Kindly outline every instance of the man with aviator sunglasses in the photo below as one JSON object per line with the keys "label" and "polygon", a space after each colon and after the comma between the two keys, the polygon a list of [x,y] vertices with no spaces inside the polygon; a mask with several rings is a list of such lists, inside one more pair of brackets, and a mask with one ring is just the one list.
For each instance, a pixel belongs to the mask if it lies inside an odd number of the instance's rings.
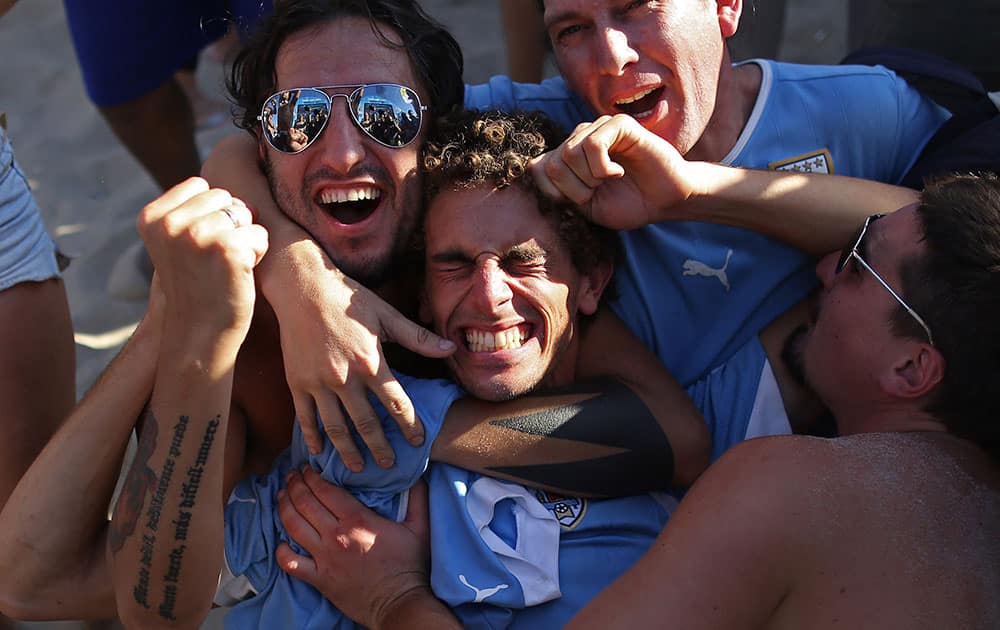
{"label": "man with aviator sunglasses", "polygon": [[[545,3],[554,50],[566,77],[535,85],[514,84],[500,76],[481,86],[465,86],[465,104],[471,108],[540,109],[568,128],[606,112],[630,112],[685,153],[711,161],[756,168],[822,170],[886,181],[898,181],[919,149],[947,115],[890,73],[859,68],[810,68],[765,62],[730,67],[724,41],[736,31],[742,2],[620,3],[561,0]],[[749,228],[795,243],[804,242],[809,253],[820,253],[843,243],[822,238],[812,221],[851,230],[862,217],[838,209],[816,219],[786,220],[813,209],[804,205],[776,208],[752,195],[744,195],[723,207],[703,205],[694,212],[678,208],[673,222],[640,227],[624,235],[628,257],[616,277],[616,312],[684,384],[692,383],[728,359],[761,329],[815,288],[809,260],[799,252],[750,231],[692,221],[711,221]],[[359,277],[333,256],[331,272],[328,245],[310,246],[305,233],[288,224],[261,182],[248,180],[257,168],[248,158],[262,154],[259,145],[234,139],[209,158],[204,174],[210,181],[238,192],[258,208],[286,265],[262,265],[262,288],[281,322],[285,364],[297,415],[307,433],[314,434],[317,411],[327,432],[350,462],[360,460],[356,446],[349,438],[352,419],[362,441],[388,463],[394,456],[371,420],[368,390],[394,410],[405,433],[419,440],[420,427],[387,369],[381,341],[392,340],[429,357],[445,353],[434,334],[416,327],[398,311],[406,302],[378,300],[343,278],[340,272],[371,287],[371,277]],[[837,109],[839,118],[826,115],[837,94],[863,92],[893,102],[873,116],[870,100]],[[254,99],[245,90],[239,100],[253,115],[276,89],[309,86],[309,82],[272,86]],[[367,215],[363,202],[353,213],[338,212],[345,226]],[[798,125],[782,108],[816,116]],[[808,84],[824,91],[802,95],[795,86]],[[637,83],[652,77],[663,83],[646,89]],[[669,107],[642,108],[652,102],[671,102]],[[620,34],[605,38],[591,37],[593,33]]]}
{"label": "man with aviator sunglasses", "polygon": [[[397,148],[402,147],[414,141],[419,133],[426,106],[421,105],[418,94],[410,88],[396,84],[339,85],[282,90],[267,99],[258,118],[261,122],[263,136],[270,146],[280,152],[293,155],[305,150],[316,140],[326,127],[334,98],[343,97],[347,100],[350,117],[360,130],[383,146]],[[297,114],[301,110],[309,110],[319,119],[309,125]]]}
{"label": "man with aviator sunglasses", "polygon": [[[412,143],[401,147],[372,146],[359,141],[358,120],[346,109],[331,108],[329,117],[340,118],[340,125],[327,124],[322,133],[314,136],[309,150],[286,156],[274,156],[261,144],[261,152],[274,194],[290,218],[307,226],[317,239],[335,241],[338,246],[330,249],[343,258],[337,261],[339,266],[375,286],[392,270],[394,245],[398,235],[410,231],[416,207],[414,189],[419,183],[412,167],[415,163]],[[277,50],[272,50],[270,62],[279,67],[279,86],[267,86],[271,74],[251,65],[242,68],[247,77],[258,77],[262,84],[257,86],[261,104],[277,87],[290,90],[309,85],[341,84],[343,80],[363,80],[369,77],[344,77],[352,74],[352,61],[341,57],[337,66],[328,59],[329,45],[310,48],[311,40],[291,37],[288,43],[296,52],[282,60]],[[274,400],[269,393],[282,378],[273,361],[262,361],[248,368],[237,367],[238,379],[244,383],[234,401],[239,408],[253,411],[255,416],[287,417],[288,400]],[[376,48],[369,57],[386,74],[399,73],[391,79],[414,85],[413,91],[426,89],[430,94],[429,103],[448,103],[448,88],[442,86],[442,77],[421,87],[400,63],[400,58]],[[436,346],[440,340],[411,325],[392,331],[396,338],[406,337],[407,343],[428,354],[445,354],[450,348]],[[254,446],[264,448],[264,453],[257,453],[258,465],[269,461],[266,451],[287,443],[287,427],[277,427],[277,432],[252,434]],[[342,311],[364,313],[371,304],[371,295],[349,281],[353,291]],[[309,210],[313,204],[330,208],[336,222],[347,228],[333,230]],[[373,223],[388,224],[379,216],[364,224],[372,215],[372,205],[392,218],[392,236],[386,239],[386,230],[370,229]],[[334,21],[335,41],[350,41],[349,33],[358,33],[358,24],[340,28]],[[389,407],[403,417],[410,408],[398,398],[390,397]],[[336,402],[327,400],[322,418],[337,417],[340,411]],[[424,54],[447,56],[450,52],[436,41]],[[273,344],[276,331],[263,326],[256,334]],[[407,286],[395,286],[398,304],[413,303],[405,298]],[[247,119],[242,122],[249,128],[266,130],[265,121]],[[315,428],[311,413],[302,414],[303,427]],[[294,249],[299,245],[299,235],[287,240],[283,247]],[[479,467],[485,466],[480,449],[471,448]],[[353,195],[362,203],[347,208],[332,207],[345,201],[355,202]],[[528,468],[510,468],[511,474],[528,477]],[[272,242],[281,242],[278,233],[288,225],[271,230]],[[387,372],[382,378],[387,392],[394,380]],[[361,423],[361,432],[365,436],[378,428]],[[278,250],[273,260],[281,261],[290,252]],[[348,180],[349,186],[329,185],[338,178]],[[670,483],[665,475],[646,483]],[[344,443],[345,434],[333,431],[334,439]],[[263,287],[266,296],[270,282],[264,273]],[[380,354],[374,361],[384,370],[384,361]],[[345,462],[349,459],[351,448],[342,449]],[[419,41],[421,33],[410,34],[412,42]],[[385,455],[384,449],[373,448],[377,456]],[[392,461],[380,458],[379,464],[386,465]],[[415,425],[404,425],[404,430],[412,431]],[[253,356],[254,350],[246,349],[245,355]],[[305,133],[292,122],[288,126]],[[249,111],[264,111],[262,105]],[[389,41],[388,49],[399,43]],[[351,46],[358,48],[356,36]]]}

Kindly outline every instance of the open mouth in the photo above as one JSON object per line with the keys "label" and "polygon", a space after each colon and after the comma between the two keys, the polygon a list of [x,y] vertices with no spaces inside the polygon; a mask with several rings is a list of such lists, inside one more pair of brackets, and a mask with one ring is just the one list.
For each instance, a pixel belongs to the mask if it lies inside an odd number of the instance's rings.
{"label": "open mouth", "polygon": [[531,337],[531,327],[527,325],[520,325],[500,331],[486,331],[469,328],[465,330],[466,348],[472,353],[485,352],[493,352],[501,350],[510,350],[522,347],[525,341]]}
{"label": "open mouth", "polygon": [[661,86],[659,87],[645,90],[629,97],[614,102],[614,106],[622,112],[637,118],[641,118],[650,115],[659,101],[665,87]]}
{"label": "open mouth", "polygon": [[338,222],[345,225],[350,225],[358,223],[368,218],[379,205],[381,194],[379,189],[372,187],[360,187],[349,189],[342,189],[322,191],[316,203]]}

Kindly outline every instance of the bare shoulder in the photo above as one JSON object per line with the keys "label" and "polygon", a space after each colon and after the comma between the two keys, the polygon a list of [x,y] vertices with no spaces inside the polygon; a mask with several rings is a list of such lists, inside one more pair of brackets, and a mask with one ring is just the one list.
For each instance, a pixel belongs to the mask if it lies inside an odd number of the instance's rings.
{"label": "bare shoulder", "polygon": [[780,532],[785,570],[793,584],[771,627],[853,627],[986,628],[1000,618],[1000,543],[1000,473],[984,452],[969,442],[943,433],[869,433],[830,439],[789,436],[747,441],[719,459],[713,494],[729,492],[729,501],[751,506],[763,502],[763,509],[734,515],[754,517],[753,540],[758,543],[771,531]]}
{"label": "bare shoulder", "polygon": [[708,495],[726,496],[728,501],[747,501],[747,496],[771,509],[780,510],[782,514],[771,518],[775,521],[794,513],[797,527],[815,534],[834,535],[846,518],[856,527],[891,527],[897,531],[909,531],[914,539],[932,540],[953,537],[960,529],[982,534],[982,545],[1000,551],[1000,546],[987,541],[1000,539],[1000,471],[984,452],[967,441],[945,434],[921,433],[871,433],[828,439],[799,436],[779,436],[749,440],[728,451],[702,478]]}

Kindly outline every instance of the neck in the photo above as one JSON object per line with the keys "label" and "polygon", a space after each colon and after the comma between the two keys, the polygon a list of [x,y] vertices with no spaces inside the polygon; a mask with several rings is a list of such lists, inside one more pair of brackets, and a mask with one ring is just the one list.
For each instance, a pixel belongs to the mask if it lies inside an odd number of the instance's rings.
{"label": "neck", "polygon": [[748,121],[759,94],[763,74],[758,64],[750,63],[733,67],[727,52],[724,56],[719,76],[719,83],[714,111],[701,137],[685,156],[688,160],[697,161],[720,162],[736,144]]}
{"label": "neck", "polygon": [[841,412],[834,410],[840,435],[848,435],[866,433],[916,432],[948,433],[947,428],[943,422],[914,404],[889,405],[866,412],[856,409]]}

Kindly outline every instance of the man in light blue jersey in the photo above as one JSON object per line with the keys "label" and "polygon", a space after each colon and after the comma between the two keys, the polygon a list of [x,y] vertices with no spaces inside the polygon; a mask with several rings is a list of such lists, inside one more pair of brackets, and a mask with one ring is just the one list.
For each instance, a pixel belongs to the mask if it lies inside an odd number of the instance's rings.
{"label": "man in light blue jersey", "polygon": [[[785,172],[836,173],[891,183],[900,180],[926,142],[948,115],[891,73],[877,68],[799,66],[762,61],[730,65],[724,41],[737,30],[742,2],[577,2],[557,0],[545,4],[547,27],[563,77],[538,85],[516,84],[501,76],[482,86],[465,86],[464,103],[469,108],[540,109],[569,129],[600,114],[628,114],[692,159]],[[618,295],[612,307],[685,385],[716,369],[754,338],[766,325],[804,298],[816,286],[808,257],[792,247],[734,225],[749,226],[776,235],[816,255],[837,246],[836,241],[815,242],[811,207],[740,208],[753,197],[732,200],[726,208],[710,206],[686,215],[687,221],[648,225],[624,234],[625,256],[614,281]],[[308,244],[302,231],[289,226],[260,182],[246,182],[257,149],[233,150],[233,142],[206,166],[208,179],[246,195],[278,236],[295,246],[278,245],[294,263],[262,270],[264,291],[283,326],[285,365],[299,417],[308,419],[318,407],[335,442],[346,434],[346,418],[333,402],[343,399],[350,415],[368,416],[367,388],[389,401],[381,349],[373,330],[408,342],[417,334],[393,307],[344,284],[319,248]],[[837,208],[820,219],[835,226],[836,239],[844,238],[862,217],[841,215]],[[367,308],[341,316],[347,295],[363,298]],[[379,453],[386,452],[376,436],[362,431],[362,438]],[[240,101],[249,113],[258,110],[257,101]],[[413,426],[407,414],[399,414],[403,426]]]}

